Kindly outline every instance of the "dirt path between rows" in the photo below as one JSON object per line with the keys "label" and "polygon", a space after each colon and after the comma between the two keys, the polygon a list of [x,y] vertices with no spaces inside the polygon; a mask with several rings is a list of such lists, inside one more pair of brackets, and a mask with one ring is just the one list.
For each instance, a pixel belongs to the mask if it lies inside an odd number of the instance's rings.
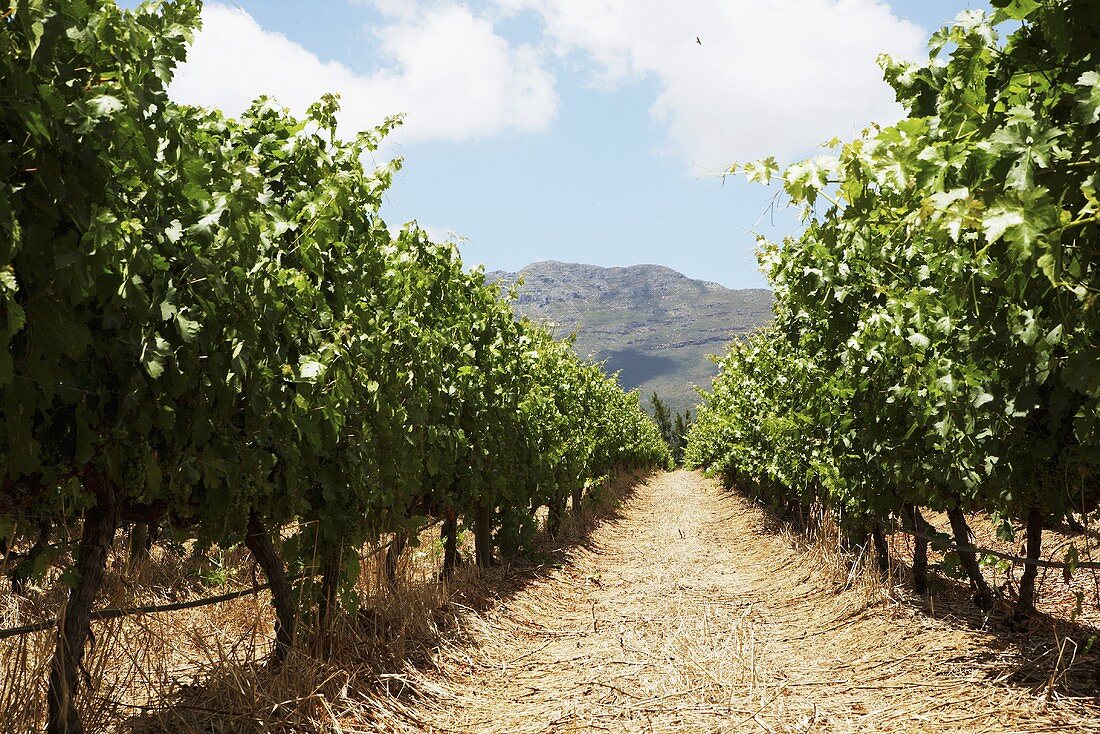
{"label": "dirt path between rows", "polygon": [[782,537],[766,530],[767,517],[743,498],[726,492],[698,474],[683,471],[660,475],[639,487],[615,519],[598,527],[568,563],[531,582],[488,613],[468,613],[469,638],[440,650],[432,667],[400,673],[401,694],[374,702],[380,723],[392,731],[503,732],[950,731],[1100,731],[1100,710],[1094,700],[1056,698],[1048,701],[1032,687],[998,679],[1015,650],[996,636],[889,601],[870,602],[867,593],[843,591]]}

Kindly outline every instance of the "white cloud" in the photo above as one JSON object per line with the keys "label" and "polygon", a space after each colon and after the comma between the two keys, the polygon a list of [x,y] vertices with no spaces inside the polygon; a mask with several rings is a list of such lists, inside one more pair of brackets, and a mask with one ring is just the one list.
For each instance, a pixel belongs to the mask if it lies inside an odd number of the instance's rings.
{"label": "white cloud", "polygon": [[708,169],[771,154],[790,159],[834,136],[851,137],[870,121],[894,122],[901,113],[874,60],[881,51],[905,58],[918,58],[924,50],[924,30],[897,17],[881,0],[696,0],[676,3],[665,0],[495,0],[505,12],[534,11],[542,17],[549,40],[558,53],[586,62],[591,83],[608,88],[633,79],[654,79],[659,91],[650,112],[668,128],[669,149]]}
{"label": "white cloud", "polygon": [[508,131],[541,131],[556,117],[558,101],[552,75],[542,68],[540,55],[534,48],[513,45],[495,32],[491,21],[460,5],[445,2],[428,7],[386,0],[380,4],[389,19],[374,31],[383,66],[376,72],[363,76],[336,62],[326,62],[283,35],[264,30],[246,11],[211,2],[203,9],[203,28],[169,91],[178,101],[219,107],[231,114],[239,114],[255,97],[266,93],[299,115],[325,92],[340,93],[342,106],[341,124],[355,131],[379,124],[388,114],[407,113],[406,123],[396,136],[401,141],[478,138]]}
{"label": "white cloud", "polygon": [[[377,71],[360,75],[338,62],[326,62],[281,34],[266,31],[243,9],[211,3],[203,11],[204,27],[171,89],[174,98],[239,112],[256,96],[267,93],[299,114],[326,90],[342,94],[342,124],[353,130],[373,126],[392,113],[408,113],[397,140],[465,140],[515,131],[544,131],[556,117],[559,104],[547,58],[557,56],[571,72],[604,89],[645,79],[656,84],[651,114],[667,131],[667,151],[707,170],[771,154],[790,159],[834,136],[851,137],[870,121],[893,122],[901,113],[874,60],[880,51],[911,59],[923,56],[925,31],[897,17],[883,0],[498,0],[351,0],[376,8],[384,22],[371,30]],[[493,24],[505,15],[532,11],[542,22],[542,48],[512,43]]]}

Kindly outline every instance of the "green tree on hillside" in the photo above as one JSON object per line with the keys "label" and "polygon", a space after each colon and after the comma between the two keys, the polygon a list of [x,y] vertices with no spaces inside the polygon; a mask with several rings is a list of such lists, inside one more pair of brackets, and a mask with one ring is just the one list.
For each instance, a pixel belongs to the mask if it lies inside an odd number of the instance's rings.
{"label": "green tree on hillside", "polygon": [[656,391],[651,393],[650,402],[654,421],[657,425],[662,437],[671,448],[672,444],[673,426],[672,415],[668,405],[661,400]]}
{"label": "green tree on hillside", "polygon": [[655,390],[649,399],[654,421],[657,425],[663,439],[668,446],[674,461],[677,466],[681,465],[686,444],[686,437],[691,425],[691,410],[685,410],[683,414],[677,413],[672,413],[667,404],[661,400]]}
{"label": "green tree on hillside", "polygon": [[687,434],[691,424],[691,415],[690,410],[685,410],[683,414],[677,413],[674,418],[673,435],[673,440],[670,444],[670,449],[674,461],[678,466],[682,464]]}

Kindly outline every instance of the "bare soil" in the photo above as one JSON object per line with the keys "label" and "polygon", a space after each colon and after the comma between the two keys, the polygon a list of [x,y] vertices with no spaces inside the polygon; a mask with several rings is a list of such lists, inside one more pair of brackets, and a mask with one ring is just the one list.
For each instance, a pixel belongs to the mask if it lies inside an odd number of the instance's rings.
{"label": "bare soil", "polygon": [[363,702],[371,721],[347,721],[345,730],[469,732],[733,732],[959,731],[978,732],[1100,731],[1100,703],[1095,696],[1097,661],[1054,627],[1017,633],[965,612],[963,589],[921,600],[894,588],[828,572],[827,561],[795,546],[760,508],[697,474],[683,471],[659,475],[637,488],[613,519],[598,526],[564,564],[548,568],[486,611],[465,610],[460,624],[467,633],[439,645],[430,661],[389,674],[384,687]]}

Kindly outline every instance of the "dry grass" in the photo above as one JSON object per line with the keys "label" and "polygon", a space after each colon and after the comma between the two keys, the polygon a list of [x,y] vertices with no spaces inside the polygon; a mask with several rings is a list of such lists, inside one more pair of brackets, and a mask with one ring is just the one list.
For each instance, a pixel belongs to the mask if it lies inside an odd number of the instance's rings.
{"label": "dry grass", "polygon": [[[1100,649],[1094,649],[1094,642],[1100,642],[1100,572],[1078,569],[1069,578],[1057,569],[1041,568],[1036,585],[1036,612],[1023,622],[1015,619],[1013,606],[1022,566],[1005,563],[983,566],[984,576],[997,595],[997,606],[990,612],[981,612],[974,604],[968,582],[946,577],[933,570],[944,555],[929,547],[928,593],[917,596],[911,586],[913,538],[900,532],[888,537],[891,558],[889,578],[881,578],[869,549],[852,554],[841,549],[839,529],[829,514],[820,513],[810,530],[799,531],[764,511],[770,531],[784,537],[790,545],[805,554],[814,566],[830,576],[834,587],[868,606],[883,605],[914,616],[915,623],[924,624],[920,617],[936,619],[988,636],[997,653],[987,650],[975,656],[974,667],[983,668],[991,681],[1011,681],[1049,699],[1064,697],[1087,699],[1100,695]],[[1100,537],[1095,532],[1073,533],[1067,528],[1044,529],[1044,558],[1060,561],[1067,546],[1076,545],[1083,561],[1100,556]],[[976,546],[1022,556],[1024,552],[1022,530],[1015,543],[999,539],[992,519],[984,514],[968,517]],[[949,522],[943,513],[928,513],[925,518],[940,531],[950,534]]]}
{"label": "dry grass", "polygon": [[[523,584],[524,572],[516,568],[490,571],[490,576],[506,585],[486,583],[473,568],[462,566],[446,585],[437,580],[442,551],[436,529],[428,530],[401,558],[398,587],[392,590],[382,577],[382,555],[366,549],[358,590],[365,603],[356,617],[342,622],[326,642],[325,655],[318,654],[318,640],[302,639],[284,669],[271,671],[265,665],[273,640],[273,613],[266,593],[202,608],[92,623],[94,636],[84,665],[94,686],[82,686],[79,707],[89,732],[292,732],[344,731],[338,721],[366,721],[374,716],[369,701],[378,694],[398,693],[402,684],[398,672],[409,664],[428,661],[441,640],[460,640],[467,632],[459,620],[466,609],[499,603],[504,586]],[[252,584],[255,572],[245,550],[213,551],[210,561],[199,561],[157,548],[136,577],[127,572],[124,538],[119,538],[110,561],[110,569],[96,608],[166,603],[208,596]],[[43,632],[0,641],[0,731],[13,734],[40,731],[45,724],[45,687],[55,634]],[[22,596],[0,594],[0,627],[7,628],[54,617],[64,600],[64,588],[51,576]],[[578,536],[585,519],[566,519],[565,532]],[[210,586],[210,575],[220,571],[228,576],[222,585]],[[472,537],[463,537],[464,557],[472,557]]]}
{"label": "dry grass", "polygon": [[[1051,621],[1073,622],[1084,629],[1100,632],[1100,571],[1077,569],[1068,580],[1058,569],[1041,568],[1036,583],[1036,606],[1041,618],[1045,617]],[[1087,528],[1084,533],[1074,533],[1063,525],[1043,530],[1043,558],[1053,561],[1062,561],[1071,545],[1076,548],[1082,561],[1100,561],[1100,535],[1095,528]],[[1024,532],[1017,526],[1015,543],[998,539],[995,522],[988,515],[976,514],[968,518],[977,546],[1019,556],[1024,556]],[[1000,563],[983,568],[986,579],[1005,601],[1015,598],[1022,566]],[[911,559],[913,540],[899,533],[891,539],[891,552],[900,559]],[[925,517],[940,531],[949,532],[948,519],[941,513],[930,513]],[[929,559],[937,560],[943,556],[932,552]],[[1082,603],[1078,610],[1078,594]],[[1072,632],[1068,626],[1064,631]]]}
{"label": "dry grass", "polygon": [[464,617],[472,639],[442,647],[430,666],[410,666],[403,672],[404,693],[378,699],[378,729],[402,731],[491,732],[664,731],[668,732],[759,731],[1100,731],[1096,701],[1062,687],[1031,686],[1015,674],[1042,663],[1028,658],[1027,648],[995,631],[979,629],[942,610],[934,616],[875,579],[865,565],[838,554],[827,523],[818,543],[797,542],[758,507],[693,474],[667,474],[641,488],[617,520],[598,528],[565,566],[551,570],[497,608]]}
{"label": "dry grass", "polygon": [[[271,672],[264,665],[272,644],[273,613],[265,593],[213,606],[93,623],[94,636],[86,662],[88,677],[96,686],[83,686],[80,707],[88,731],[320,731],[326,718],[348,707],[340,699],[356,686],[375,684],[371,671],[417,655],[418,649],[454,623],[446,617],[448,588],[434,581],[436,543],[427,537],[420,548],[410,550],[398,591],[390,591],[380,579],[380,556],[364,563],[360,590],[368,602],[358,618],[336,630],[328,661],[310,655],[308,642],[295,651],[284,671]],[[54,637],[50,631],[0,641],[0,732],[40,732],[45,720],[45,685]],[[157,548],[137,578],[127,578],[124,542],[118,542],[98,608],[163,603],[210,596],[226,589],[201,583],[195,576],[212,567]],[[8,627],[52,617],[63,602],[64,592],[52,577],[24,597],[7,594],[0,598],[0,625]],[[253,572],[246,553],[234,551],[219,559],[235,589],[250,584]]]}
{"label": "dry grass", "polygon": [[[271,644],[271,611],[265,594],[203,609],[94,624],[97,639],[88,659],[90,676],[101,683],[80,703],[90,731],[157,732],[395,732],[766,731],[1100,731],[1095,680],[1097,657],[1073,652],[1066,626],[1057,626],[1059,643],[1042,627],[1017,633],[972,612],[965,587],[942,580],[933,597],[920,599],[836,550],[835,529],[825,521],[815,539],[793,533],[752,503],[694,474],[679,472],[656,477],[632,490],[626,480],[603,507],[569,518],[558,541],[541,536],[534,561],[510,564],[478,575],[465,568],[450,585],[436,582],[439,547],[434,535],[404,555],[397,592],[381,583],[377,557],[364,564],[360,591],[367,600],[360,615],[336,631],[326,656],[302,643],[281,672],[263,666]],[[38,731],[43,720],[45,667],[52,637],[48,632],[0,642],[0,732]],[[144,603],[210,593],[176,557],[157,553],[140,584],[125,582],[118,559],[102,604]],[[38,591],[25,600],[0,598],[0,622],[6,626],[42,618],[58,602],[57,592]],[[224,560],[244,586],[251,574],[244,556]]]}

